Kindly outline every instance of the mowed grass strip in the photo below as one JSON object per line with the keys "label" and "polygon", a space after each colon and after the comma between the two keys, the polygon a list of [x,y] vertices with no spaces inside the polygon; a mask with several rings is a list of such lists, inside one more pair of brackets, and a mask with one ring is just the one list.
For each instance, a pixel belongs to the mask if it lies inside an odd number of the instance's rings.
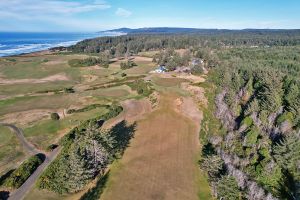
{"label": "mowed grass strip", "polygon": [[106,188],[100,199],[107,200],[115,199],[122,200],[155,199],[176,200],[194,200],[199,199],[201,192],[201,197],[208,197],[205,199],[210,199],[210,191],[205,179],[200,179],[202,176],[197,163],[200,148],[198,144],[198,135],[196,132],[196,127],[191,120],[174,111],[174,100],[179,96],[171,94],[161,96],[160,108],[152,113],[148,114],[143,120],[138,122],[137,130],[134,138],[121,160],[112,167]]}
{"label": "mowed grass strip", "polygon": [[181,86],[180,85],[181,83],[186,82],[187,82],[187,80],[179,78],[168,78],[154,77],[153,80],[154,83],[160,86],[167,87]]}
{"label": "mowed grass strip", "polygon": [[0,126],[0,175],[5,172],[9,169],[14,168],[17,163],[23,159],[25,154],[22,149],[22,147],[14,133],[9,128],[2,126]]}
{"label": "mowed grass strip", "polygon": [[106,108],[97,108],[89,111],[73,114],[62,119],[58,121],[53,120],[49,119],[41,121],[30,127],[24,129],[24,134],[27,139],[36,146],[41,149],[45,149],[51,144],[56,142],[58,138],[62,136],[64,133],[68,132],[68,130],[77,125],[82,121],[96,117],[104,114],[108,111],[107,110]]}
{"label": "mowed grass strip", "polygon": [[80,69],[72,68],[68,65],[68,60],[79,56],[67,56],[63,57],[55,56],[35,56],[27,58],[21,57],[15,57],[16,62],[6,62],[0,59],[0,63],[1,75],[6,79],[39,79],[47,77],[52,75],[64,73],[72,80],[79,81],[80,79]]}
{"label": "mowed grass strip", "polygon": [[78,99],[78,95],[74,94],[55,94],[57,95],[33,96],[26,96],[3,100],[0,101],[0,115],[3,115],[9,113],[25,111],[36,109],[52,109],[67,108],[75,103]]}

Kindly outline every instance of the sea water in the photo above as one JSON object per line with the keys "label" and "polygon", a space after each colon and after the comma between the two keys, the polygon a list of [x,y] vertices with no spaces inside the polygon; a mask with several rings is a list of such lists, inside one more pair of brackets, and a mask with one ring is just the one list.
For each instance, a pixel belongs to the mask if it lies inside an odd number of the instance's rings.
{"label": "sea water", "polygon": [[66,47],[75,44],[80,41],[86,39],[104,36],[116,36],[121,35],[121,33],[111,32],[87,33],[27,33],[29,32],[24,33],[20,32],[0,32],[0,57],[6,56],[17,55],[25,53],[29,53],[37,51],[45,50],[53,47],[62,46]]}

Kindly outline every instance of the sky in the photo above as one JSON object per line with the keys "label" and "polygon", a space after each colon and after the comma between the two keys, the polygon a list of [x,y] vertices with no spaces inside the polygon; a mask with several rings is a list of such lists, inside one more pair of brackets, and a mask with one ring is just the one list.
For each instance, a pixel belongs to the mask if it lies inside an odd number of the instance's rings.
{"label": "sky", "polygon": [[255,28],[300,29],[300,0],[0,0],[0,31],[35,32],[91,32],[124,27],[134,28],[149,27],[179,27],[202,28],[234,29]]}

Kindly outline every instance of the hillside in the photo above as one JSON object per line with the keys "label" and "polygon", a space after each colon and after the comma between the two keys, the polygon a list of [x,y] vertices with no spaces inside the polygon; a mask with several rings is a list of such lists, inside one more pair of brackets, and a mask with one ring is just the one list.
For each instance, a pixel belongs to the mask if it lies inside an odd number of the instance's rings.
{"label": "hillside", "polygon": [[300,29],[290,30],[292,29],[242,29],[238,30],[230,29],[212,29],[190,28],[168,27],[149,27],[147,28],[136,28],[138,29],[124,28],[114,29],[102,31],[99,33],[112,32],[118,32],[128,34],[192,34],[209,35],[230,34],[244,34],[248,33],[255,34],[299,34],[300,30]]}

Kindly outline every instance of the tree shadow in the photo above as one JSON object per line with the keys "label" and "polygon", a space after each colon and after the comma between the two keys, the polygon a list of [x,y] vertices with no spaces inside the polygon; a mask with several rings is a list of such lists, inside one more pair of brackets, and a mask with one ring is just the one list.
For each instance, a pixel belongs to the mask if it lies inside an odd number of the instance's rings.
{"label": "tree shadow", "polygon": [[7,200],[9,197],[9,193],[10,195],[9,191],[0,191],[0,200]]}
{"label": "tree shadow", "polygon": [[104,190],[109,177],[109,173],[111,172],[108,172],[97,181],[96,186],[88,190],[80,199],[81,200],[96,200],[100,199],[101,196]]}
{"label": "tree shadow", "polygon": [[124,120],[120,122],[113,127],[111,128],[110,133],[113,138],[114,138],[115,142],[114,148],[115,156],[121,156],[123,155],[125,150],[128,146],[130,142],[130,139],[133,138],[134,134],[136,130],[136,122],[132,123],[134,124],[128,125],[127,122]]}
{"label": "tree shadow", "polygon": [[41,159],[43,163],[44,162],[46,158],[46,155],[42,153],[39,153],[35,155],[40,159],[40,161]]}
{"label": "tree shadow", "polygon": [[16,170],[14,169],[12,169],[10,170],[4,174],[0,177],[0,185],[3,185],[5,180]]}
{"label": "tree shadow", "polygon": [[[114,140],[113,150],[114,158],[121,158],[124,153],[126,148],[129,146],[130,140],[133,137],[136,130],[136,122],[132,124],[128,125],[128,123],[124,120],[113,126],[110,130],[110,134]],[[108,172],[97,181],[96,186],[88,190],[80,199],[81,200],[89,200],[100,199],[101,196],[106,186],[107,180],[108,182],[109,174],[111,172]]]}

